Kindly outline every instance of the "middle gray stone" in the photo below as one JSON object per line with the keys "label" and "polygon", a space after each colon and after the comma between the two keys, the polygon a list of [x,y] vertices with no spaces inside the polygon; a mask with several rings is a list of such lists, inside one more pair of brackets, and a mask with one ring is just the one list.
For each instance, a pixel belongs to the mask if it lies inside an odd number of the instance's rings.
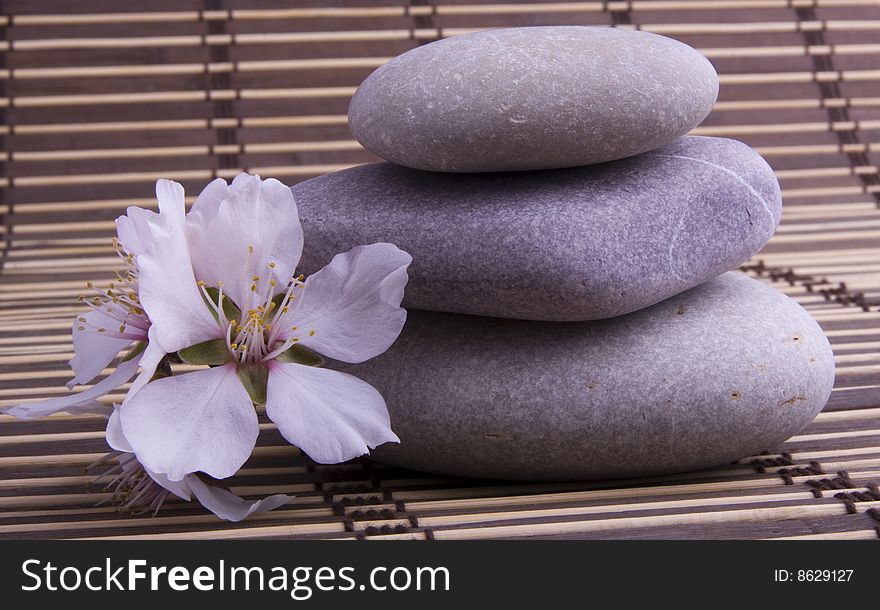
{"label": "middle gray stone", "polygon": [[407,169],[387,163],[365,165],[308,180],[292,187],[305,234],[305,247],[299,271],[312,274],[326,264],[334,254],[361,244],[383,241],[396,244],[413,256],[404,305],[411,308],[532,320],[569,321],[608,318],[648,307],[740,265],[768,242],[782,214],[780,192],[772,170],[759,155],[737,140],[686,136],[663,148],[619,161],[573,169],[485,174],[445,174]]}

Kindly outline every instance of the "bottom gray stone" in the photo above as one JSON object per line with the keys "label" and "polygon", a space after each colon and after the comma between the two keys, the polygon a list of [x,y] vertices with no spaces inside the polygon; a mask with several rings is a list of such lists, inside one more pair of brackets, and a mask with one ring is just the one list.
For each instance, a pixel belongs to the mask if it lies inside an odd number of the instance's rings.
{"label": "bottom gray stone", "polygon": [[400,445],[384,445],[373,452],[372,458],[392,465],[451,475],[530,480],[600,479],[680,472],[718,465],[773,448],[805,427],[827,402],[834,382],[834,362],[829,343],[816,322],[794,301],[769,286],[738,273],[729,273],[642,311],[612,319],[592,322],[530,322],[411,310],[402,335],[386,354],[357,366],[338,366],[373,384],[386,399]]}

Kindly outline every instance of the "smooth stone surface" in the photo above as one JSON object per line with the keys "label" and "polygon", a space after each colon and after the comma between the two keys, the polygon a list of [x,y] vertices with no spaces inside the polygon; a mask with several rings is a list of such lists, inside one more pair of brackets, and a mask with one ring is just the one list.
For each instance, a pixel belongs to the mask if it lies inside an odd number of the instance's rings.
{"label": "smooth stone surface", "polygon": [[377,387],[388,403],[393,428],[402,440],[401,445],[385,445],[373,452],[374,459],[403,467],[452,475],[534,480],[612,478],[685,471],[723,464],[766,450],[777,450],[782,441],[803,429],[828,401],[834,380],[834,359],[828,342],[817,323],[795,302],[773,288],[734,271],[651,308],[613,320],[575,323],[528,322],[417,311],[411,311],[402,335],[387,353],[368,362],[344,368]]}
{"label": "smooth stone surface", "polygon": [[415,48],[381,66],[360,85],[349,106],[349,125],[356,139],[367,149],[382,158],[411,168],[449,172],[478,172],[564,168],[619,159],[657,148],[692,130],[709,114],[718,94],[718,78],[710,62],[691,47],[672,39],[640,31],[597,27],[559,26],[498,29],[457,36]]}
{"label": "smooth stone surface", "polygon": [[612,317],[647,307],[740,265],[765,244],[780,220],[781,202],[779,187],[770,167],[752,149],[735,140],[687,136],[659,150],[612,163],[564,170],[460,175],[411,170],[386,163],[366,165],[318,177],[292,187],[306,236],[301,271],[311,273],[323,267],[336,254],[360,244],[382,241],[395,244],[413,255],[404,304],[412,308],[536,320],[582,320]]}

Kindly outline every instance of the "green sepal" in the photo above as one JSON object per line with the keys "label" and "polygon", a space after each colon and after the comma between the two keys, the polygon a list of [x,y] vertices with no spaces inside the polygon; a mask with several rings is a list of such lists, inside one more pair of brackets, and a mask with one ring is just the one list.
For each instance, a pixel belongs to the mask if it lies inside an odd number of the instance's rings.
{"label": "green sepal", "polygon": [[225,338],[219,338],[210,340],[179,350],[178,354],[182,361],[194,365],[216,365],[223,364],[231,360],[231,356]]}
{"label": "green sepal", "polygon": [[[241,319],[241,311],[225,293],[222,303],[223,312],[228,321],[235,320],[237,321]],[[209,296],[214,305],[219,299],[220,290],[215,287],[205,287],[205,291]],[[203,293],[203,298],[211,311],[213,316],[217,319],[217,314],[214,308],[208,302]]]}
{"label": "green sepal", "polygon": [[261,362],[240,364],[237,368],[237,374],[239,379],[255,405],[264,405],[266,401],[268,376],[268,367]]}
{"label": "green sepal", "polygon": [[146,340],[142,340],[135,343],[134,347],[132,348],[122,357],[121,362],[126,362],[131,360],[144,352],[146,348],[148,342]]}
{"label": "green sepal", "polygon": [[302,346],[296,344],[275,358],[280,362],[300,364],[310,366],[320,366],[324,364],[324,359],[318,354]]}
{"label": "green sepal", "polygon": [[158,364],[154,373],[150,380],[150,382],[169,377],[173,376],[173,372],[169,361],[167,355],[162,358]]}

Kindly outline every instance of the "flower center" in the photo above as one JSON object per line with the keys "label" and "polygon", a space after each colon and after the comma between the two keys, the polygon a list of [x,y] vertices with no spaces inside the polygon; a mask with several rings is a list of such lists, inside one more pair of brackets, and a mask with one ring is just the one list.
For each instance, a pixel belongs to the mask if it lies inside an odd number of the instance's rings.
{"label": "flower center", "polygon": [[88,467],[90,468],[106,464],[110,466],[95,480],[95,484],[107,480],[106,488],[111,494],[109,501],[121,512],[128,512],[135,515],[150,512],[156,515],[170,492],[154,481],[145,471],[134,454],[117,451],[113,451]]}
{"label": "flower center", "polygon": [[[275,262],[268,262],[264,276],[253,275],[248,278],[245,302],[241,305],[232,301],[224,291],[225,285],[221,280],[216,288],[208,287],[204,281],[197,282],[206,301],[215,314],[226,339],[226,346],[234,361],[241,363],[263,362],[276,357],[301,340],[296,336],[297,326],[285,328],[279,324],[297,296],[304,288],[303,275],[293,276],[282,283],[278,280]],[[248,254],[254,254],[251,246]],[[315,331],[310,329],[309,334],[314,335]]]}

